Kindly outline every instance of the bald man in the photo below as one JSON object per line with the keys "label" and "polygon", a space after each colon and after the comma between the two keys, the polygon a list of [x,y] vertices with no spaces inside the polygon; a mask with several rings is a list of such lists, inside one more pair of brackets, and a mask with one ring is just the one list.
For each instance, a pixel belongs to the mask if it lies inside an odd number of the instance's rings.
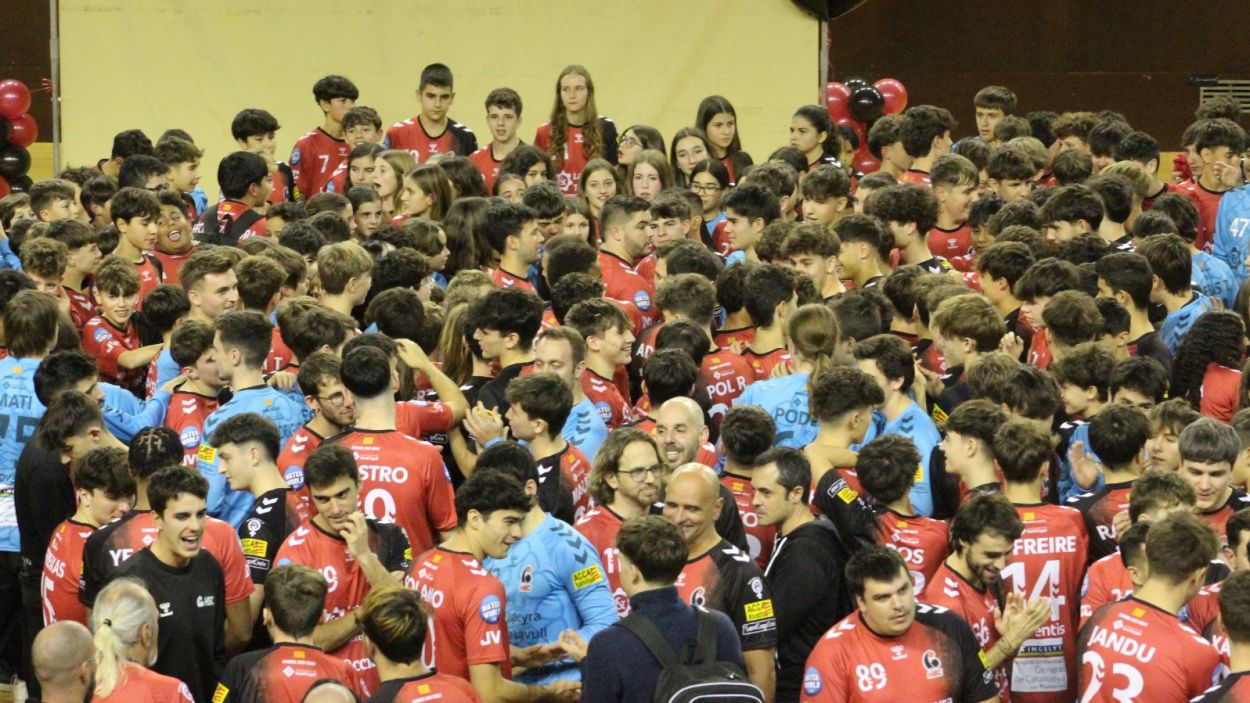
{"label": "bald man", "polygon": [[347,687],[336,681],[323,680],[310,688],[304,697],[301,703],[357,703],[358,699]]}
{"label": "bald man", "polygon": [[720,537],[715,530],[716,520],[727,507],[717,475],[709,467],[693,462],[677,467],[669,479],[663,510],[664,517],[681,529],[689,549],[689,559],[676,584],[681,598],[693,605],[721,611],[730,617],[740,639],[749,678],[772,702],[775,682],[774,653],[777,641],[777,633],[770,591],[762,572],[747,553]]}
{"label": "bald man", "polygon": [[[31,657],[34,671],[42,689],[42,703],[89,703],[93,696],[95,684],[95,651],[92,636],[85,626],[75,621],[59,621],[41,630],[34,640]],[[36,699],[27,699],[36,703]]]}

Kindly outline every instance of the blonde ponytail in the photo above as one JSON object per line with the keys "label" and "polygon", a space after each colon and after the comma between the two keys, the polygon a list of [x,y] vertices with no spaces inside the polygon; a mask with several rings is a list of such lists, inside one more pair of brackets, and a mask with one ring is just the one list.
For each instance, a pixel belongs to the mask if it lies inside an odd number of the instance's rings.
{"label": "blonde ponytail", "polygon": [[[98,594],[91,615],[91,623],[97,659],[96,686],[95,695],[99,698],[106,697],[124,683],[126,665],[131,659],[126,655],[129,649],[140,642],[140,636],[144,625],[150,626],[149,639],[151,645],[150,660],[155,660],[155,644],[157,636],[157,614],[155,602],[140,580],[123,578],[111,582]],[[138,663],[142,665],[150,665],[150,661]]]}
{"label": "blonde ponytail", "polygon": [[834,367],[833,357],[840,342],[840,328],[833,312],[826,305],[813,303],[800,307],[790,319],[787,329],[791,346],[795,355],[811,367],[807,387],[809,392],[819,379]]}

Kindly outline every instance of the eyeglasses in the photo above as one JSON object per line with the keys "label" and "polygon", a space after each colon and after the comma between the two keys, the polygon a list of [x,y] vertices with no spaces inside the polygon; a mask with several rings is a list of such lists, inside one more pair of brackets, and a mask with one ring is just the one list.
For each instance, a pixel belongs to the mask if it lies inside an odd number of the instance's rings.
{"label": "eyeglasses", "polygon": [[346,401],[345,393],[339,392],[329,396],[317,396],[317,400],[329,402],[334,407],[342,407]]}
{"label": "eyeglasses", "polygon": [[690,190],[697,194],[713,194],[718,192],[722,189],[718,184],[709,185],[705,185],[694,183],[690,186]]}
{"label": "eyeglasses", "polygon": [[630,136],[626,136],[621,138],[618,142],[620,146],[631,147],[638,146],[642,146],[641,141],[634,137]]}
{"label": "eyeglasses", "polygon": [[630,477],[633,482],[640,482],[649,474],[656,478],[662,477],[664,471],[661,465],[656,465],[649,467],[639,468],[627,471],[618,470],[617,474],[624,474]]}

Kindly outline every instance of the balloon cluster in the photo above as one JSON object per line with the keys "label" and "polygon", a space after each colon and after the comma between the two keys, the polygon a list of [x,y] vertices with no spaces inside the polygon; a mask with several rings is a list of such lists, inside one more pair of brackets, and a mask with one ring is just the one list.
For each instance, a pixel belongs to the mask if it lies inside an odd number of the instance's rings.
{"label": "balloon cluster", "polygon": [[871,84],[862,78],[855,77],[843,82],[830,82],[827,86],[827,111],[835,124],[848,126],[855,132],[859,140],[859,146],[852,165],[857,172],[869,173],[880,169],[880,161],[869,152],[867,141],[867,133],[872,124],[883,115],[901,113],[907,106],[908,92],[901,82],[892,78],[884,78]]}
{"label": "balloon cluster", "polygon": [[25,84],[18,80],[9,79],[0,81],[0,197],[8,195],[11,190],[26,191],[33,182],[27,174],[31,164],[31,158],[27,148],[36,141],[38,134],[35,119],[27,112],[31,104],[31,92]]}

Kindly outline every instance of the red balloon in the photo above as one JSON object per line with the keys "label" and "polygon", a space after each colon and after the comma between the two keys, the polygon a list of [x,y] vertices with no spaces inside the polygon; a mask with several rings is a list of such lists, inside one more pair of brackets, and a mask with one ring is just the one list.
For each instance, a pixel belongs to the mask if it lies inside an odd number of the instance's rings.
{"label": "red balloon", "polygon": [[10,194],[11,189],[8,181],[2,176],[0,176],[0,199]]}
{"label": "red balloon", "polygon": [[830,92],[828,95],[826,109],[831,119],[835,121],[845,118],[849,119],[850,115],[847,102],[849,98],[838,92]]}
{"label": "red balloon", "polygon": [[873,156],[867,149],[866,142],[862,142],[860,149],[856,151],[853,163],[853,170],[866,174],[879,170],[881,165],[880,160]]}
{"label": "red balloon", "polygon": [[834,120],[835,125],[844,125],[850,127],[855,133],[861,146],[867,144],[867,127],[862,123],[857,121],[850,117],[842,117]]}
{"label": "red balloon", "polygon": [[904,85],[898,80],[891,78],[884,78],[873,84],[881,93],[884,99],[883,114],[899,114],[907,107],[908,99],[908,92]]}
{"label": "red balloon", "polygon": [[839,94],[845,99],[850,97],[851,92],[848,86],[843,83],[834,81],[827,84],[826,96],[831,96]]}
{"label": "red balloon", "polygon": [[0,115],[11,120],[28,111],[31,103],[31,94],[26,85],[20,81],[12,79],[0,81]]}
{"label": "red balloon", "polygon": [[37,124],[33,117],[28,113],[23,113],[11,121],[12,127],[10,142],[19,146],[28,147],[37,140],[38,132]]}

